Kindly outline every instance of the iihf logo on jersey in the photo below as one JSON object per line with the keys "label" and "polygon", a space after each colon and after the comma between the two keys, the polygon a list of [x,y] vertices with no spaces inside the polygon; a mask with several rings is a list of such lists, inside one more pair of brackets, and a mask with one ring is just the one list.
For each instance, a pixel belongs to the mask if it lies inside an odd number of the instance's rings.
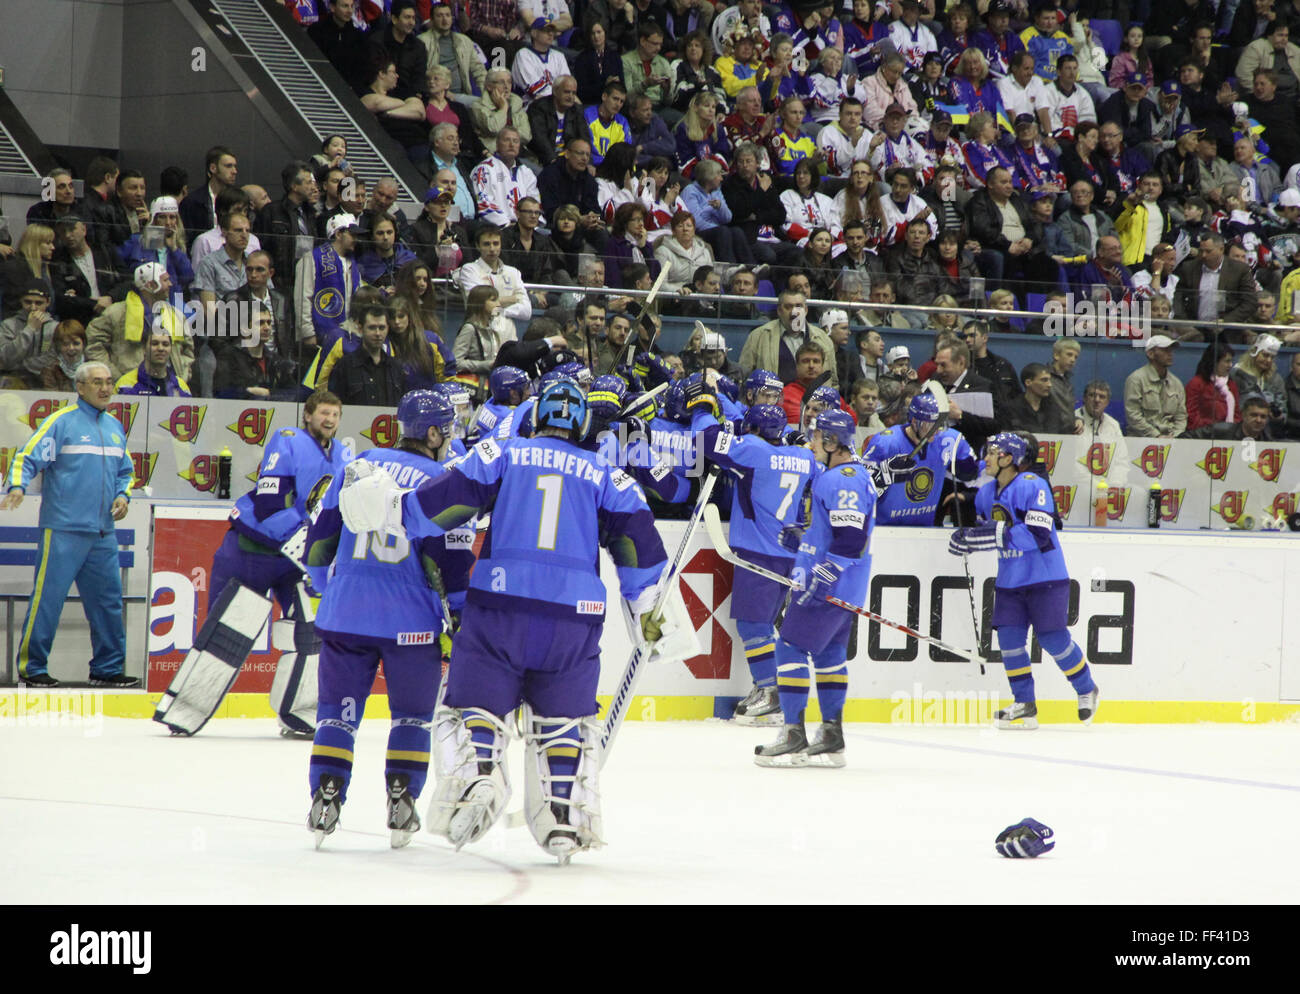
{"label": "iihf logo on jersey", "polygon": [[1055,472],[1056,464],[1062,444],[1060,441],[1040,440],[1038,451],[1039,460],[1043,463],[1049,476]]}
{"label": "iihf logo on jersey", "polygon": [[66,406],[70,402],[48,397],[44,397],[36,400],[29,409],[27,420],[30,428],[34,431],[43,420],[56,411]]}
{"label": "iihf logo on jersey", "polygon": [[1212,480],[1222,480],[1226,475],[1230,464],[1232,453],[1231,447],[1219,446],[1213,446],[1208,449],[1203,459],[1195,464],[1198,468],[1202,468]]}
{"label": "iihf logo on jersey", "polygon": [[1052,489],[1054,501],[1062,520],[1068,519],[1077,493],[1077,485],[1054,485]]}
{"label": "iihf logo on jersey", "polygon": [[395,445],[400,435],[400,428],[394,414],[383,414],[374,418],[369,428],[362,430],[361,434],[377,447],[391,448]]}
{"label": "iihf logo on jersey", "polygon": [[219,457],[215,455],[200,455],[193,458],[188,467],[178,472],[179,476],[189,482],[192,487],[201,492],[211,492],[215,490],[218,478]]}
{"label": "iihf logo on jersey", "polygon": [[1219,503],[1211,506],[1212,510],[1221,516],[1224,521],[1230,525],[1237,524],[1242,518],[1245,513],[1249,491],[1232,490],[1224,492]]}
{"label": "iihf logo on jersey", "polygon": [[1165,470],[1166,463],[1171,449],[1171,445],[1147,445],[1138,458],[1132,462],[1137,466],[1149,477],[1155,479],[1162,477]]}
{"label": "iihf logo on jersey", "polygon": [[260,447],[264,445],[274,416],[274,409],[258,408],[251,408],[243,410],[235,423],[226,426],[229,431],[233,432],[246,444]]}
{"label": "iihf logo on jersey", "polygon": [[132,452],[131,456],[133,465],[133,474],[135,478],[135,487],[149,487],[158,456],[157,452]]}
{"label": "iihf logo on jersey", "polygon": [[125,431],[129,436],[138,408],[138,403],[115,401],[109,404],[106,409],[108,413],[117,419],[122,425]]}
{"label": "iihf logo on jersey", "polygon": [[1279,476],[1285,456],[1286,450],[1278,448],[1268,448],[1259,451],[1258,456],[1255,461],[1248,463],[1248,467],[1258,473],[1261,478],[1267,482],[1275,482]]}
{"label": "iihf logo on jersey", "polygon": [[165,428],[175,439],[186,444],[192,442],[199,436],[206,413],[206,406],[192,405],[182,405],[174,408],[168,420],[160,423],[159,427]]}
{"label": "iihf logo on jersey", "polygon": [[1083,456],[1079,459],[1079,463],[1085,467],[1092,476],[1106,476],[1109,472],[1114,452],[1115,445],[1097,442],[1090,445]]}

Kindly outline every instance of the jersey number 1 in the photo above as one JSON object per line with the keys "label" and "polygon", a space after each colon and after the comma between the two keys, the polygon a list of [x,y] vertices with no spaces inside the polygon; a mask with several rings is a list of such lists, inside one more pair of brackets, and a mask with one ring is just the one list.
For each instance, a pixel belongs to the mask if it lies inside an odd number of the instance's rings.
{"label": "jersey number 1", "polygon": [[538,531],[537,548],[545,550],[555,550],[563,488],[563,480],[559,474],[550,474],[538,477],[535,487],[542,492],[542,505]]}

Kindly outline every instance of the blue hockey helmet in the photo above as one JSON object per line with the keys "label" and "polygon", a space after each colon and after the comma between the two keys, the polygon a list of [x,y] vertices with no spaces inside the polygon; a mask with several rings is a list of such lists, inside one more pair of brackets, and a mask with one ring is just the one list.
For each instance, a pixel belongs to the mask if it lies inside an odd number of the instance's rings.
{"label": "blue hockey helmet", "polygon": [[910,402],[908,412],[908,419],[925,423],[934,423],[940,418],[940,409],[938,399],[932,393],[922,392],[915,395]]}
{"label": "blue hockey helmet", "polygon": [[455,419],[455,411],[450,401],[437,391],[430,389],[409,391],[399,402],[396,414],[402,437],[424,442],[429,428],[436,428],[446,434]]}
{"label": "blue hockey helmet", "polygon": [[469,392],[465,385],[453,380],[449,380],[434,385],[433,389],[455,407],[467,406],[472,404]]}
{"label": "blue hockey helmet", "polygon": [[746,410],[743,421],[744,430],[748,433],[756,434],[770,442],[779,443],[789,425],[786,414],[781,407],[771,404],[757,404],[751,406]]}
{"label": "blue hockey helmet", "polygon": [[1006,431],[997,434],[987,440],[986,447],[986,459],[989,454],[988,450],[995,449],[999,452],[1010,455],[1016,467],[1023,463],[1029,451],[1029,445],[1025,438],[1016,432]]}
{"label": "blue hockey helmet", "polygon": [[839,408],[841,404],[841,395],[837,389],[828,385],[824,385],[815,390],[808,398],[808,402],[817,402],[825,405],[826,409],[834,410]]}
{"label": "blue hockey helmet", "polygon": [[759,393],[763,391],[773,391],[776,395],[774,399],[779,399],[784,389],[784,384],[776,374],[768,370],[762,369],[756,369],[745,378],[743,385],[743,399],[745,403],[752,404],[761,403]]}
{"label": "blue hockey helmet", "polygon": [[535,431],[548,428],[566,430],[573,441],[580,441],[586,434],[590,420],[590,412],[585,395],[575,380],[566,377],[554,379],[543,388],[534,408],[533,419]]}
{"label": "blue hockey helmet", "polygon": [[590,388],[593,380],[590,368],[584,363],[576,361],[567,362],[555,367],[556,371],[561,372],[573,379],[584,391]]}
{"label": "blue hockey helmet", "polygon": [[739,389],[736,383],[727,376],[719,374],[716,381],[716,389],[718,394],[726,397],[733,402],[738,402],[739,398]]}
{"label": "blue hockey helmet", "polygon": [[527,396],[530,380],[527,374],[522,370],[513,366],[500,366],[489,373],[489,387],[492,399],[497,404],[509,404],[511,395],[515,391],[519,391],[521,398]]}
{"label": "blue hockey helmet", "polygon": [[663,406],[663,417],[668,420],[680,423],[687,421],[685,405],[685,380],[676,380],[666,389]]}
{"label": "blue hockey helmet", "polygon": [[855,450],[855,434],[856,426],[851,415],[837,408],[822,412],[818,415],[814,425],[814,430],[822,432],[823,436],[832,438],[840,445],[851,450]]}
{"label": "blue hockey helmet", "polygon": [[605,374],[594,379],[587,393],[587,403],[591,410],[593,419],[607,423],[614,420],[622,409],[627,393],[627,384],[619,375]]}

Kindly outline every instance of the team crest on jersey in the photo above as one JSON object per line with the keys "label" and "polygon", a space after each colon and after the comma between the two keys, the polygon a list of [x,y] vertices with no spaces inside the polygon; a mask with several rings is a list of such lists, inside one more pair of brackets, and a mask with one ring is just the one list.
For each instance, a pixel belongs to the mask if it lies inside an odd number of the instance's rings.
{"label": "team crest on jersey", "polygon": [[179,476],[187,481],[194,489],[206,493],[215,491],[218,478],[219,457],[215,455],[200,455],[193,458],[186,468],[178,472]]}
{"label": "team crest on jersey", "polygon": [[109,404],[106,409],[108,413],[117,419],[121,424],[125,432],[129,435],[138,409],[138,403],[116,401]]}
{"label": "team crest on jersey", "polygon": [[1060,441],[1040,440],[1038,449],[1039,461],[1043,463],[1049,476],[1054,472],[1062,443]]}
{"label": "team crest on jersey", "polygon": [[1198,468],[1202,468],[1212,480],[1221,480],[1225,477],[1229,467],[1232,454],[1232,448],[1224,446],[1213,446],[1208,449],[1203,459],[1195,464]]}
{"label": "team crest on jersey", "polygon": [[133,469],[133,475],[135,479],[135,486],[149,486],[158,456],[156,452],[136,452],[131,454]]}
{"label": "team crest on jersey", "polygon": [[1114,452],[1115,445],[1097,442],[1090,445],[1083,456],[1079,459],[1079,463],[1085,467],[1092,476],[1104,476],[1109,472]]}
{"label": "team crest on jersey", "polygon": [[1297,493],[1289,492],[1278,492],[1269,506],[1269,512],[1272,517],[1289,516],[1297,510]]}
{"label": "team crest on jersey", "polygon": [[361,434],[377,447],[390,448],[394,446],[400,436],[400,427],[394,414],[382,414],[374,418],[369,428],[362,430]]}
{"label": "team crest on jersey", "polygon": [[991,515],[993,522],[1012,523],[1012,517],[1004,506],[995,504],[992,509]]}
{"label": "team crest on jersey", "polygon": [[1210,506],[1212,510],[1221,516],[1224,521],[1230,525],[1236,524],[1244,516],[1249,491],[1230,490],[1224,492],[1218,504]]}
{"label": "team crest on jersey", "polygon": [[843,476],[851,478],[857,474],[853,466],[846,465],[843,466],[841,471]]}
{"label": "team crest on jersey", "polygon": [[1160,519],[1165,522],[1172,523],[1177,521],[1180,515],[1187,489],[1177,489],[1167,488],[1160,491]]}
{"label": "team crest on jersey", "polygon": [[333,475],[327,473],[320,478],[313,486],[309,492],[304,506],[309,512],[315,508],[328,490],[332,482]]}
{"label": "team crest on jersey", "polygon": [[317,292],[313,300],[313,307],[316,313],[331,320],[336,320],[343,315],[345,307],[344,296],[335,289],[327,287]]}
{"label": "team crest on jersey", "polygon": [[206,414],[206,406],[192,405],[184,405],[173,408],[168,420],[158,425],[166,429],[177,440],[183,443],[193,442],[199,434]]}
{"label": "team crest on jersey", "polygon": [[1286,450],[1278,448],[1267,448],[1259,451],[1257,459],[1253,462],[1248,463],[1248,467],[1258,473],[1261,478],[1267,482],[1275,482],[1279,476],[1286,453]]}
{"label": "team crest on jersey", "polygon": [[933,489],[934,481],[934,473],[929,469],[923,467],[905,481],[905,493],[910,501],[919,503],[925,500]]}
{"label": "team crest on jersey", "polygon": [[1119,521],[1124,518],[1131,494],[1131,488],[1123,487],[1112,487],[1108,489],[1107,500],[1107,516],[1109,520]]}
{"label": "team crest on jersey", "polygon": [[235,423],[227,425],[227,429],[235,433],[246,444],[260,447],[264,445],[274,414],[274,409],[258,408],[250,408],[242,411]]}
{"label": "team crest on jersey", "polygon": [[28,416],[28,425],[34,431],[44,419],[53,413],[68,405],[68,400],[58,400],[54,398],[44,397],[36,400],[29,409]]}
{"label": "team crest on jersey", "polygon": [[1078,488],[1074,485],[1057,485],[1052,487],[1054,501],[1063,520],[1069,517]]}
{"label": "team crest on jersey", "polygon": [[1171,448],[1171,445],[1146,445],[1138,458],[1133,461],[1134,465],[1141,469],[1144,474],[1153,479],[1162,478]]}

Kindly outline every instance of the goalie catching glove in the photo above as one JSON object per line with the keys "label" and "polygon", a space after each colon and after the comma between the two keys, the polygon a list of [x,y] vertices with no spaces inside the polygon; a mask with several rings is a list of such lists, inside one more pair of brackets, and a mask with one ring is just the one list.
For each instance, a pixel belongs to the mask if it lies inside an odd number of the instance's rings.
{"label": "goalie catching glove", "polygon": [[344,524],[354,533],[378,532],[383,534],[400,535],[404,533],[402,525],[402,499],[405,493],[384,468],[362,459],[357,459],[348,464],[339,497],[339,508]]}
{"label": "goalie catching glove", "polygon": [[1003,830],[995,839],[995,847],[1002,856],[1010,858],[1035,858],[1052,849],[1055,844],[1053,830],[1032,818],[1025,818],[1020,822]]}
{"label": "goalie catching glove", "polygon": [[993,524],[956,528],[950,538],[949,552],[954,555],[964,555],[969,553],[996,550],[1005,548],[1005,522]]}

